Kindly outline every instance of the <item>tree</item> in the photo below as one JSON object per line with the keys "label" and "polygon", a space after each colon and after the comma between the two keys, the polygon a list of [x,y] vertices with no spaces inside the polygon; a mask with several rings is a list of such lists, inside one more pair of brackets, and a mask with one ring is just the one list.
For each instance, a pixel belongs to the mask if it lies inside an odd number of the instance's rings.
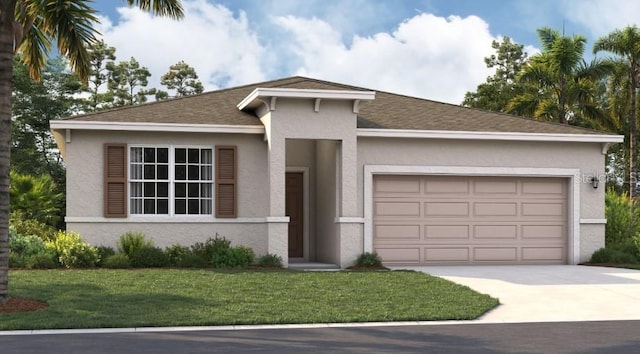
{"label": "tree", "polygon": [[509,37],[503,37],[502,42],[492,41],[492,47],[496,53],[484,59],[486,65],[488,69],[496,68],[494,75],[487,78],[486,82],[481,84],[477,87],[476,92],[467,92],[462,105],[469,107],[478,108],[498,112],[504,112],[509,101],[514,97],[522,93],[522,88],[516,80],[516,77],[527,60],[527,53],[523,51],[523,45],[512,42]]}
{"label": "tree", "polygon": [[599,38],[595,43],[593,49],[594,53],[605,51],[615,54],[623,59],[625,63],[628,81],[626,79],[627,87],[625,91],[629,93],[628,117],[629,127],[628,142],[629,148],[628,152],[629,170],[629,197],[633,199],[637,195],[636,191],[637,147],[637,92],[640,82],[640,29],[636,26],[629,26],[621,30],[616,30],[603,37]]}
{"label": "tree", "polygon": [[101,93],[100,88],[107,83],[108,75],[107,65],[116,59],[115,53],[116,49],[113,47],[109,46],[102,40],[101,40],[89,45],[88,50],[90,54],[90,70],[87,84],[85,88],[85,91],[89,92],[91,96],[88,100],[88,111],[95,111],[104,107],[106,103],[112,101],[114,97],[109,93]]}
{"label": "tree", "polygon": [[193,68],[183,61],[179,61],[179,62],[170,66],[170,71],[161,76],[161,84],[165,86],[169,89],[176,90],[176,94],[175,97],[179,97],[184,96],[202,93],[204,90],[202,83],[198,80],[198,76],[194,68]]}
{"label": "tree", "polygon": [[604,78],[611,69],[611,64],[607,61],[596,59],[589,63],[585,63],[583,57],[586,41],[585,37],[578,35],[571,37],[564,36],[557,31],[546,27],[538,30],[538,35],[542,44],[542,52],[531,57],[528,63],[522,69],[518,76],[518,81],[525,86],[523,92],[512,99],[508,104],[507,112],[528,116],[541,120],[554,121],[564,124],[572,123],[577,124],[585,120],[600,120],[604,114],[598,105],[598,82]]}
{"label": "tree", "polygon": [[56,226],[60,220],[60,207],[64,198],[64,194],[60,192],[52,178],[48,175],[34,176],[22,174],[12,170],[10,173],[11,182],[10,191],[10,196],[11,212],[20,212],[29,219],[33,219],[45,224],[52,226]]}
{"label": "tree", "polygon": [[146,102],[146,96],[155,94],[157,90],[153,89],[146,90],[142,88],[148,86],[148,79],[151,75],[150,71],[145,67],[141,67],[139,62],[132,56],[130,61],[122,61],[116,64],[112,62],[107,63],[106,67],[108,71],[108,87],[112,92],[114,98],[113,102],[114,106],[120,106],[137,104]]}
{"label": "tree", "polygon": [[[97,21],[96,12],[86,0],[49,1],[27,0],[0,0],[0,304],[6,303],[8,296],[8,230],[9,208],[9,172],[11,141],[10,131],[12,82],[14,53],[18,51],[30,74],[36,80],[40,79],[40,73],[50,52],[52,43],[56,43],[58,52],[69,59],[69,64],[82,80],[86,80],[89,72],[90,60],[86,47],[95,41],[95,30],[94,26]],[[184,17],[180,0],[127,0],[128,6],[135,6],[158,15],[179,18]]]}

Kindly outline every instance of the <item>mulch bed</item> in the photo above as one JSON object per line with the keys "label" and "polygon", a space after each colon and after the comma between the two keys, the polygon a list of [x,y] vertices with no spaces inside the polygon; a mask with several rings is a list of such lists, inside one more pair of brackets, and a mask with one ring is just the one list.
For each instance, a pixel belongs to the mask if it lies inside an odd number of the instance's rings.
{"label": "mulch bed", "polygon": [[47,303],[33,299],[24,298],[20,298],[10,297],[5,305],[0,305],[0,313],[30,312],[40,310],[49,307]]}

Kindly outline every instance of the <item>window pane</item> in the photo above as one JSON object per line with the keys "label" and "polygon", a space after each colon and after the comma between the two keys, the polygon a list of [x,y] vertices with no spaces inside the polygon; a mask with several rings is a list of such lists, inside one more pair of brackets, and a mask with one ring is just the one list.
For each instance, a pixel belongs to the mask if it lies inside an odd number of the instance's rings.
{"label": "window pane", "polygon": [[168,180],[169,176],[168,175],[168,165],[158,165],[157,168],[157,179],[164,180]]}
{"label": "window pane", "polygon": [[144,214],[155,214],[155,200],[153,199],[145,199],[144,202]]}
{"label": "window pane", "polygon": [[188,186],[188,196],[190,197],[194,197],[196,198],[200,196],[199,189],[199,184],[195,183],[189,183]]}
{"label": "window pane", "polygon": [[157,214],[168,214],[168,199],[159,199],[157,202]]}
{"label": "window pane", "polygon": [[192,200],[188,200],[188,214],[199,214],[199,200],[195,199],[190,199]]}
{"label": "window pane", "polygon": [[200,197],[205,198],[211,198],[212,195],[211,194],[212,184],[210,183],[202,183],[201,182],[200,187],[201,192]]}
{"label": "window pane", "polygon": [[176,183],[175,186],[175,196],[178,197],[186,197],[186,183]]}
{"label": "window pane", "polygon": [[186,149],[182,148],[176,148],[175,151],[175,162],[178,163],[186,163]]}
{"label": "window pane", "polygon": [[131,147],[131,162],[142,162],[142,148],[137,147],[133,147],[132,149]]}
{"label": "window pane", "polygon": [[202,200],[200,201],[201,205],[201,214],[203,215],[212,214],[211,205],[212,205],[212,201],[210,199],[208,200]]}
{"label": "window pane", "polygon": [[144,148],[144,162],[149,163],[155,163],[155,148]]}
{"label": "window pane", "polygon": [[166,148],[158,148],[157,151],[157,162],[160,163],[168,163],[168,149]]}
{"label": "window pane", "polygon": [[157,196],[160,197],[168,197],[168,183],[157,183]]}
{"label": "window pane", "polygon": [[186,166],[184,165],[176,165],[175,168],[175,179],[178,180],[186,180]]}
{"label": "window pane", "polygon": [[191,163],[199,163],[199,158],[200,152],[199,154],[199,149],[188,149],[188,162]]}
{"label": "window pane", "polygon": [[201,163],[204,164],[212,164],[212,150],[210,149],[202,149],[201,152]]}
{"label": "window pane", "polygon": [[186,200],[182,199],[176,199],[175,202],[175,214],[186,214]]}
{"label": "window pane", "polygon": [[142,197],[142,183],[140,182],[132,182],[131,185],[131,197]]}
{"label": "window pane", "polygon": [[130,178],[133,179],[142,179],[143,173],[142,174],[143,168],[144,167],[140,164],[132,164],[130,170]]}
{"label": "window pane", "polygon": [[201,180],[212,180],[212,170],[211,166],[201,166]]}
{"label": "window pane", "polygon": [[155,197],[155,188],[156,186],[154,182],[148,182],[144,183],[144,196],[147,197]]}
{"label": "window pane", "polygon": [[188,179],[191,180],[199,180],[199,166],[195,165],[189,165],[188,168]]}
{"label": "window pane", "polygon": [[144,165],[144,179],[155,179],[155,165]]}
{"label": "window pane", "polygon": [[141,214],[143,209],[142,206],[142,199],[132,199],[131,202],[131,213],[134,214]]}

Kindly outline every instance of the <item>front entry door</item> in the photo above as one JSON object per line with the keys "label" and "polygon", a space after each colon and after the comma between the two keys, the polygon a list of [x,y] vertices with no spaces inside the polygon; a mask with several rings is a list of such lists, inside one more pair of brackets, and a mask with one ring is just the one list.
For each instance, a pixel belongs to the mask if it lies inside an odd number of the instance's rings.
{"label": "front entry door", "polygon": [[303,172],[286,172],[286,198],[285,213],[290,219],[288,227],[288,257],[302,258],[304,256],[303,245],[303,223],[304,219],[303,206]]}

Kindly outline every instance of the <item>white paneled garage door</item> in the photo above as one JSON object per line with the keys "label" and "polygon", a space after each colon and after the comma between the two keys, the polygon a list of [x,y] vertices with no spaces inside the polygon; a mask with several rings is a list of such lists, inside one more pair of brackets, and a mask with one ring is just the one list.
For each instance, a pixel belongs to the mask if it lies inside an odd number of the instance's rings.
{"label": "white paneled garage door", "polygon": [[374,249],[386,264],[561,264],[567,263],[568,240],[567,233],[568,226],[567,179],[559,178],[471,177],[445,176],[391,176],[379,175],[374,177],[373,190],[373,215]]}

